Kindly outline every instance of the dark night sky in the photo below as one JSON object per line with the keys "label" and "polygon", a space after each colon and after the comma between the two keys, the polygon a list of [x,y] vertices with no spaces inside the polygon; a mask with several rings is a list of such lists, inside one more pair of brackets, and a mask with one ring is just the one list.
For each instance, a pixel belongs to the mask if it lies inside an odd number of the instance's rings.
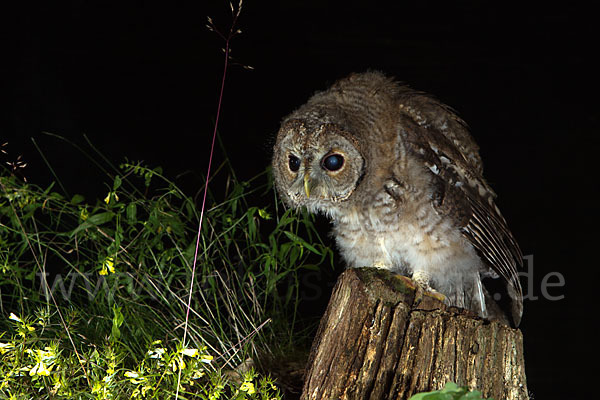
{"label": "dark night sky", "polygon": [[[481,149],[488,180],[499,194],[498,202],[525,254],[534,256],[532,288],[539,299],[526,302],[523,324],[528,380],[536,399],[562,399],[582,381],[577,370],[585,368],[579,359],[587,336],[587,315],[593,277],[577,271],[591,270],[599,263],[588,256],[592,238],[585,236],[596,221],[588,212],[593,209],[589,190],[597,191],[598,183],[587,175],[594,158],[584,155],[598,144],[599,117],[598,102],[592,98],[591,55],[597,52],[597,33],[593,29],[589,11],[565,5],[528,10],[499,2],[377,2],[367,7],[361,2],[289,1],[271,5],[264,1],[246,0],[238,26],[244,32],[232,42],[234,60],[255,67],[250,71],[234,65],[228,74],[220,131],[239,176],[247,179],[269,165],[271,141],[281,118],[318,90],[353,71],[379,69],[437,97],[457,110],[468,123]],[[27,176],[43,184],[45,168],[30,140],[34,137],[61,177],[73,191],[99,196],[106,190],[97,183],[99,175],[79,154],[63,143],[40,133],[50,131],[84,145],[83,132],[107,156],[119,163],[124,157],[162,166],[171,176],[190,169],[195,177],[205,172],[222,70],[222,41],[205,27],[207,14],[225,31],[230,21],[228,2],[212,0],[173,5],[163,2],[61,2],[59,9],[47,1],[40,7],[2,12],[2,46],[5,54],[0,71],[7,88],[2,90],[0,142],[8,141],[11,155],[21,154],[29,163]],[[544,276],[555,271],[563,275],[566,285],[547,289],[551,296],[566,296],[558,302],[543,298],[541,288]],[[197,190],[201,181],[194,177],[189,190]]]}

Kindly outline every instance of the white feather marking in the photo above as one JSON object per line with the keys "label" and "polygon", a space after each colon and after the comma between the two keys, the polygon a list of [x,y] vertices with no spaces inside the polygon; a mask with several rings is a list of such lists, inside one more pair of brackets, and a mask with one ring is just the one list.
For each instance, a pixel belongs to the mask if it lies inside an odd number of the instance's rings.
{"label": "white feather marking", "polygon": [[437,166],[438,165],[434,165],[430,166],[428,164],[428,167],[434,174],[439,175],[439,171],[440,172]]}
{"label": "white feather marking", "polygon": [[479,195],[483,197],[487,194],[487,190],[482,186],[478,184],[477,186]]}
{"label": "white feather marking", "polygon": [[478,273],[476,273],[475,280],[476,287],[477,291],[478,300],[480,305],[480,316],[487,319],[488,315],[485,300],[483,292],[482,283],[480,277]]}

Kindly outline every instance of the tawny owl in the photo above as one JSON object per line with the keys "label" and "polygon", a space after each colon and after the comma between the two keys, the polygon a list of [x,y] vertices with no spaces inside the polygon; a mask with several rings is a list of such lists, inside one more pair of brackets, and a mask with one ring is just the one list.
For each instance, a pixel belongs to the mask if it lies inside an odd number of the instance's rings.
{"label": "tawny owl", "polygon": [[448,107],[421,92],[416,91],[377,72],[354,74],[339,81],[326,91],[317,93],[306,103],[283,120],[274,149],[273,170],[277,191],[288,205],[326,214],[332,220],[334,235],[340,251],[348,267],[375,266],[408,276],[425,288],[442,293],[448,304],[472,310],[483,317],[508,320],[496,301],[503,296],[513,323],[518,326],[522,315],[522,293],[517,270],[522,261],[522,254],[502,215],[494,203],[495,194],[482,177],[482,163],[475,143],[462,120]]}

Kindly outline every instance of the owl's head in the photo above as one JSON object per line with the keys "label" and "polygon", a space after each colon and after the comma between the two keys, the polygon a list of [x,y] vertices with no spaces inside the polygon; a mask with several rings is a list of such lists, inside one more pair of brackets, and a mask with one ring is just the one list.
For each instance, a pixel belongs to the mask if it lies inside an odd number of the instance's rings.
{"label": "owl's head", "polygon": [[278,133],[274,149],[273,172],[278,191],[288,205],[294,208],[305,206],[309,211],[331,213],[335,207],[349,198],[355,190],[364,172],[365,162],[355,137],[338,125],[321,116],[314,119],[290,118],[284,121]]}

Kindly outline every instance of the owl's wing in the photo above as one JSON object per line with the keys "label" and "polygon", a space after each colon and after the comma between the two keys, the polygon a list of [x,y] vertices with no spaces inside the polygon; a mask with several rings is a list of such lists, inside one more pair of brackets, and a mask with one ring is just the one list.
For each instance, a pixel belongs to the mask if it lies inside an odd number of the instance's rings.
{"label": "owl's wing", "polygon": [[435,188],[433,195],[434,205],[440,213],[451,216],[459,225],[463,234],[493,271],[492,276],[501,276],[507,283],[506,289],[511,299],[511,311],[515,326],[519,324],[522,314],[522,292],[517,268],[522,265],[522,253],[499,210],[494,202],[496,195],[482,177],[482,164],[475,144],[464,122],[448,107],[420,93],[407,91],[406,96],[400,103],[401,111],[408,115],[414,123],[412,128],[408,127],[406,140],[417,156],[422,157],[425,163],[434,175]]}

